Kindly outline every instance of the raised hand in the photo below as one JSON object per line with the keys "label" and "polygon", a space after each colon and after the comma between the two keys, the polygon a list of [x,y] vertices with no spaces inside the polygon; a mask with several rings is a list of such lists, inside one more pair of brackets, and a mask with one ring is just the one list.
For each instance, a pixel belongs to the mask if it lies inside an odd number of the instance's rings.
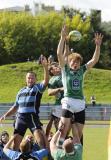
{"label": "raised hand", "polygon": [[62,28],[61,33],[61,37],[65,39],[67,39],[68,35],[68,29],[66,25],[65,24]]}
{"label": "raised hand", "polygon": [[96,45],[100,46],[102,42],[103,36],[100,32],[100,35],[99,33],[95,33],[95,37],[94,40]]}
{"label": "raised hand", "polygon": [[3,115],[4,116],[0,117],[0,122],[1,124],[4,119],[5,121],[5,116]]}
{"label": "raised hand", "polygon": [[41,63],[44,67],[47,66],[48,66],[48,62],[45,56],[44,55],[41,59]]}

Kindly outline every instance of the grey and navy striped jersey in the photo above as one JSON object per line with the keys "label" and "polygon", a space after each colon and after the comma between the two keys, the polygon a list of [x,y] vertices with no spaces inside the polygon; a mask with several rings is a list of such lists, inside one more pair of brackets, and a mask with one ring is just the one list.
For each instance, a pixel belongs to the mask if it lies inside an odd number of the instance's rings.
{"label": "grey and navy striped jersey", "polygon": [[39,113],[40,99],[41,101],[42,94],[45,89],[45,87],[43,83],[38,83],[31,87],[25,87],[23,88],[18,92],[14,106],[18,107],[18,113],[31,113],[29,112]]}

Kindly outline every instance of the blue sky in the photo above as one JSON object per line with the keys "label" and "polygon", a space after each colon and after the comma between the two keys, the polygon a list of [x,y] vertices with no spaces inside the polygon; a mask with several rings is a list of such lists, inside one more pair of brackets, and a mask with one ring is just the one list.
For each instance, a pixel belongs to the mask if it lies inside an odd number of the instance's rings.
{"label": "blue sky", "polygon": [[102,10],[102,20],[105,21],[111,21],[111,9],[110,0],[0,0],[0,8],[5,8],[15,6],[24,6],[25,4],[29,4],[31,9],[32,7],[33,9],[33,2],[38,2],[45,3],[47,5],[54,5],[56,9],[60,9],[62,5],[68,5],[69,7],[73,7],[77,9],[81,9],[87,11],[91,9],[98,9]]}

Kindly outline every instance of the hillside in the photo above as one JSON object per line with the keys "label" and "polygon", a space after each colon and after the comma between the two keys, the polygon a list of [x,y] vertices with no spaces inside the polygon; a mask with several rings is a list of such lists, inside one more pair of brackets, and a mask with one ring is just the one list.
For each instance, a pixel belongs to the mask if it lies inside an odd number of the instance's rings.
{"label": "hillside", "polygon": [[[34,62],[28,62],[26,63],[21,63],[8,65],[0,66],[0,83],[1,81],[0,90],[0,103],[13,102],[15,101],[16,95],[20,88],[22,88],[25,84],[25,73],[26,75],[27,71],[32,70],[36,72],[37,74],[37,81],[39,81],[43,79],[43,67]],[[91,69],[91,70],[87,72],[84,81],[84,93],[86,98],[86,102],[89,103],[90,103],[90,99],[91,95],[95,95],[98,104],[103,103],[110,103],[111,105],[111,71],[109,70],[95,69]],[[44,94],[42,99],[42,103],[53,103],[54,99],[53,97],[49,97],[47,94],[47,89]]]}

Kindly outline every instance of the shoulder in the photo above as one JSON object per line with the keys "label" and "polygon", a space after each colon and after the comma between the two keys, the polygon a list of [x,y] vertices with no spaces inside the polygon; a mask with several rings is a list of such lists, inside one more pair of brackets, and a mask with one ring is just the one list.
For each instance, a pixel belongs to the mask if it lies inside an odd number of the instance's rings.
{"label": "shoulder", "polygon": [[25,87],[21,88],[18,92],[18,95],[23,92],[26,88],[27,87]]}
{"label": "shoulder", "polygon": [[41,92],[41,89],[42,91],[45,87],[44,83],[42,82],[40,83],[38,83],[34,85],[34,87],[36,90],[37,91]]}
{"label": "shoulder", "polygon": [[58,80],[58,76],[52,76],[54,77],[50,77],[52,78],[50,79],[48,84],[48,88],[50,88],[54,89],[55,87],[55,85]]}
{"label": "shoulder", "polygon": [[26,87],[26,86],[22,88],[18,91],[20,92],[26,89],[28,87]]}
{"label": "shoulder", "polygon": [[58,81],[61,77],[61,75],[55,75],[57,76],[53,76],[50,80],[49,83],[53,83]]}
{"label": "shoulder", "polygon": [[3,145],[1,141],[0,143],[0,150],[3,149],[4,146]]}
{"label": "shoulder", "polygon": [[2,157],[3,153],[3,149],[0,145],[0,157]]}
{"label": "shoulder", "polygon": [[6,156],[10,158],[11,160],[15,160],[15,159],[19,158],[19,157],[21,154],[21,152],[15,151],[10,149],[6,149],[5,152]]}
{"label": "shoulder", "polygon": [[66,155],[65,154],[65,153],[63,149],[58,149],[53,152],[51,154],[53,158],[58,160]]}
{"label": "shoulder", "polygon": [[49,83],[53,83],[55,80],[55,76],[52,76],[49,81]]}
{"label": "shoulder", "polygon": [[76,150],[82,151],[83,149],[83,148],[82,144],[78,143],[74,144],[75,151]]}
{"label": "shoulder", "polygon": [[39,153],[37,154],[42,153],[48,154],[48,150],[46,149],[42,149],[36,152]]}
{"label": "shoulder", "polygon": [[70,68],[68,64],[65,64],[63,68],[61,69],[62,73],[65,72],[69,72]]}
{"label": "shoulder", "polygon": [[81,71],[82,69],[84,73],[87,69],[87,65],[85,64],[81,66],[80,69]]}
{"label": "shoulder", "polygon": [[38,151],[34,151],[30,154],[33,156],[38,157],[41,159],[43,159],[43,157],[48,156],[49,153],[47,149],[42,149]]}

